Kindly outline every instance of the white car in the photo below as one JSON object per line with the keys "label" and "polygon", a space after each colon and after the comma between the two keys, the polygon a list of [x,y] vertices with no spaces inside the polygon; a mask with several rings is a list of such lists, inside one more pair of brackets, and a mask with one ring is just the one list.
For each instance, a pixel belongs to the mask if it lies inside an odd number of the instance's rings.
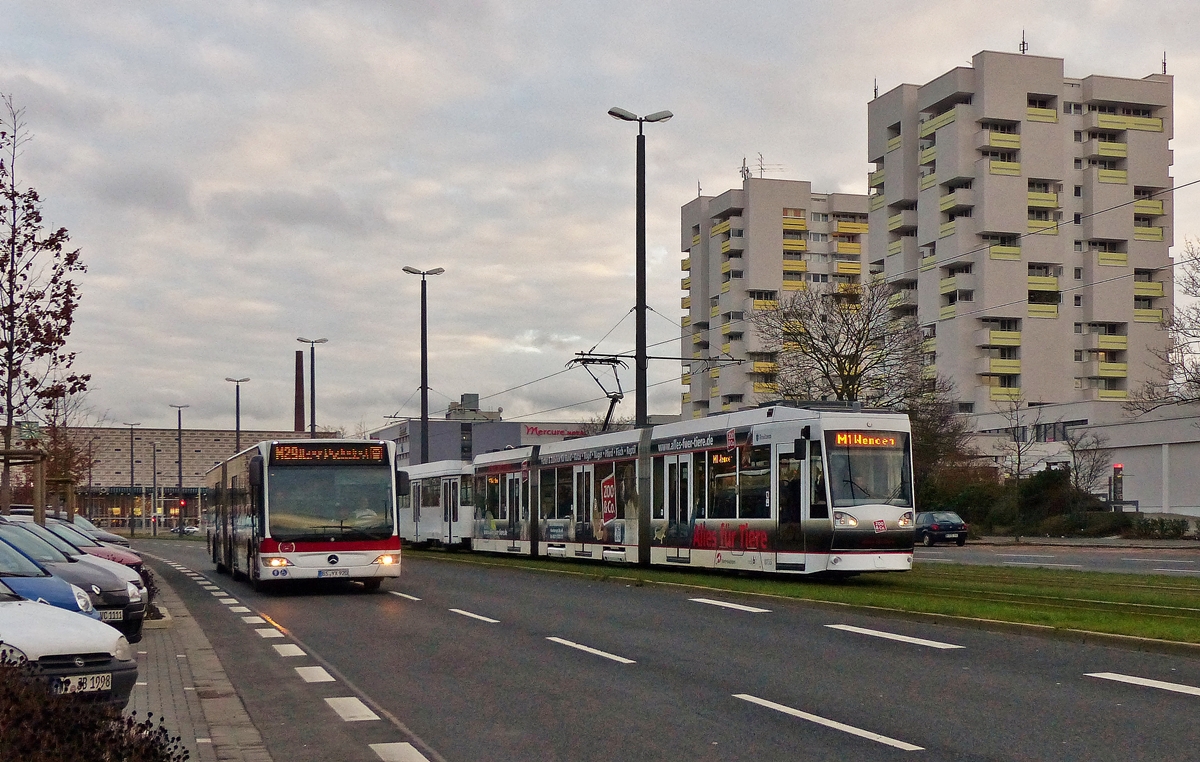
{"label": "white car", "polygon": [[131,646],[122,634],[107,624],[45,604],[25,600],[0,582],[0,654],[12,661],[29,661],[39,673],[47,678],[53,692],[87,694],[87,698],[102,701],[124,709],[137,678],[137,662]]}

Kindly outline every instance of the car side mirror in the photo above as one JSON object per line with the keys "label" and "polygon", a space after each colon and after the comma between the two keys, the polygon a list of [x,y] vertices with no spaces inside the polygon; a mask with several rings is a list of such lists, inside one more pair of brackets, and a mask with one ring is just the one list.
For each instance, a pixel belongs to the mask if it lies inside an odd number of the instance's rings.
{"label": "car side mirror", "polygon": [[253,488],[258,488],[262,486],[263,482],[263,459],[261,455],[256,455],[251,457],[249,465],[249,472],[248,477],[249,485]]}
{"label": "car side mirror", "polygon": [[397,490],[397,496],[406,496],[410,494],[410,481],[408,473],[402,470],[397,470],[396,474]]}

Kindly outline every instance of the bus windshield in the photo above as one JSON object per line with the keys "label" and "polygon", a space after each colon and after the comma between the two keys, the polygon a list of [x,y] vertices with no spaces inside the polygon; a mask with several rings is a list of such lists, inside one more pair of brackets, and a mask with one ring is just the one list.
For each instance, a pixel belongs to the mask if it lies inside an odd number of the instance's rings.
{"label": "bus windshield", "polygon": [[339,466],[314,466],[271,468],[268,473],[268,487],[269,535],[279,541],[384,539],[391,536],[394,530],[391,487],[391,469],[384,467]]}
{"label": "bus windshield", "polygon": [[831,431],[826,433],[826,440],[829,470],[828,479],[833,506],[840,507],[868,504],[884,504],[905,507],[912,506],[912,494],[909,434],[900,432],[856,431]]}

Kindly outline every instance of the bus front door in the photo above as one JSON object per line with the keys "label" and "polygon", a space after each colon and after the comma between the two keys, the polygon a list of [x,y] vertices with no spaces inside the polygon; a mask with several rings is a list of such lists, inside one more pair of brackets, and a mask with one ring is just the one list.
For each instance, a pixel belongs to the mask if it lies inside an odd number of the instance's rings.
{"label": "bus front door", "polygon": [[459,477],[442,479],[442,498],[443,520],[441,541],[443,545],[452,545],[461,542],[459,522]]}

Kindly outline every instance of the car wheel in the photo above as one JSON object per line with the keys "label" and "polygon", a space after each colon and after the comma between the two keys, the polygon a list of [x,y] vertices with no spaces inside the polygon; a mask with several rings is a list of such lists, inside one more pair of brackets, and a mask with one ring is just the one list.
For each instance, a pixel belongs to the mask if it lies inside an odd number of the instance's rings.
{"label": "car wheel", "polygon": [[959,537],[956,542],[957,545],[961,547],[965,545],[966,539],[965,537]]}
{"label": "car wheel", "polygon": [[923,536],[922,540],[922,544],[926,547],[931,547],[934,543],[932,535],[927,533]]}

